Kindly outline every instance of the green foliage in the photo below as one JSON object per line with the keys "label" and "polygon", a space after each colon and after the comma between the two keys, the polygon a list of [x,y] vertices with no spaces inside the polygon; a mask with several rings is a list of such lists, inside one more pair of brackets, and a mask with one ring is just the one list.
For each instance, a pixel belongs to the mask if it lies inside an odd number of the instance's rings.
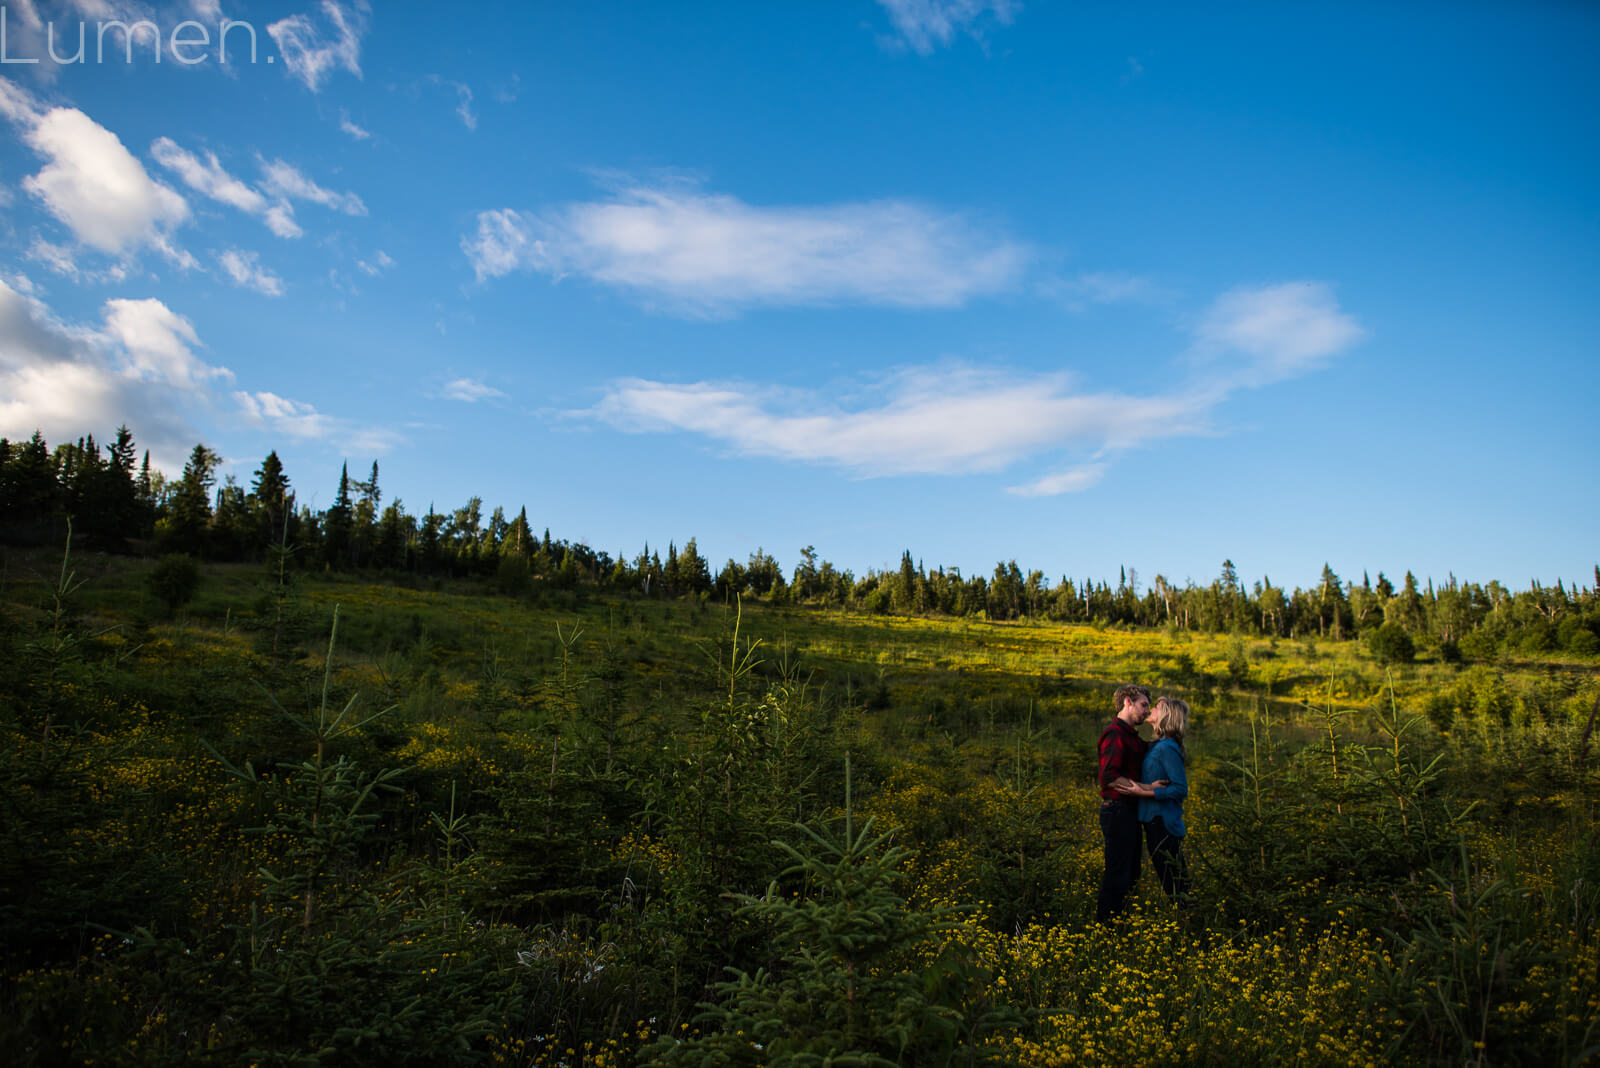
{"label": "green foliage", "polygon": [[1445,754],[1423,750],[1423,717],[1399,709],[1389,692],[1388,707],[1372,716],[1380,744],[1350,741],[1341,731],[1347,714],[1330,703],[1323,711],[1325,742],[1287,755],[1273,737],[1270,719],[1252,718],[1250,757],[1229,763],[1213,813],[1218,833],[1201,850],[1200,857],[1223,895],[1216,908],[1239,922],[1259,924],[1288,913],[1315,925],[1358,916],[1374,923],[1386,917],[1402,895],[1412,894],[1412,874],[1436,863],[1453,848],[1463,811],[1455,811],[1436,787]]}
{"label": "green foliage", "polygon": [[791,862],[762,897],[744,897],[739,915],[769,931],[776,959],[771,970],[739,971],[716,987],[716,997],[696,1020],[702,1034],[687,1040],[667,1035],[656,1048],[663,1063],[703,1065],[818,1065],[865,1066],[1002,1062],[1000,1056],[987,1057],[977,1043],[987,1031],[1021,1023],[1021,1014],[989,999],[991,976],[960,952],[940,949],[939,931],[950,926],[949,914],[911,909],[898,889],[906,856],[884,833],[874,833],[871,819],[854,828],[848,792],[842,830],[796,825],[800,846],[779,839],[773,843]]}
{"label": "green foliage", "polygon": [[[1536,922],[1527,896],[1505,879],[1475,869],[1463,845],[1456,869],[1441,873],[1430,868],[1426,873],[1436,893],[1421,910],[1420,922],[1396,939],[1400,950],[1386,968],[1390,989],[1408,1024],[1406,1033],[1396,1036],[1396,1051],[1412,1038],[1435,1059],[1470,1065],[1486,1065],[1506,1059],[1579,1063],[1600,1050],[1600,1020],[1577,1021],[1581,1030],[1558,1018],[1561,980],[1560,955],[1538,944]],[[1503,1011],[1520,1000],[1524,1011]]]}
{"label": "green foliage", "polygon": [[174,616],[180,608],[192,601],[200,585],[200,574],[198,564],[194,558],[184,552],[163,555],[148,575],[148,587],[153,596],[164,605],[168,616]]}
{"label": "green foliage", "polygon": [[1415,655],[1415,644],[1412,638],[1402,627],[1395,623],[1387,622],[1368,632],[1363,639],[1368,650],[1380,663],[1389,664],[1411,663]]}

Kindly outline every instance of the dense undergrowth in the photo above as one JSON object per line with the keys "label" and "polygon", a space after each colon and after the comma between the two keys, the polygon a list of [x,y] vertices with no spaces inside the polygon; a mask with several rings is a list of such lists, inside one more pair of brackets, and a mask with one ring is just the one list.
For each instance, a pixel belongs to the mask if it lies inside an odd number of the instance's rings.
{"label": "dense undergrowth", "polygon": [[[0,653],[0,946],[0,1044],[16,1063],[999,1064],[1580,1063],[1600,1053],[1600,782],[1582,736],[1599,691],[1592,659],[1378,665],[1357,642],[1281,641],[971,620],[926,620],[575,594],[508,597],[438,582],[415,585],[208,565],[187,614],[167,619],[148,560],[8,556]],[[1189,844],[1199,906],[1179,917],[1147,877],[1126,926],[1105,931],[1090,924],[1100,864],[1092,749],[1114,685],[1133,678],[1194,705]]]}

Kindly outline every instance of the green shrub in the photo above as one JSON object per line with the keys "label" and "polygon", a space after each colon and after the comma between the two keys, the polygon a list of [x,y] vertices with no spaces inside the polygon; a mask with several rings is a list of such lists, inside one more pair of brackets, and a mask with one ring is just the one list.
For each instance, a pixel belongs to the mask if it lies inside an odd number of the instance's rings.
{"label": "green shrub", "polygon": [[149,575],[147,581],[150,592],[165,605],[169,616],[175,615],[179,608],[191,601],[199,588],[200,578],[198,565],[194,558],[186,554],[167,554],[160,559]]}
{"label": "green shrub", "polygon": [[1366,635],[1365,642],[1370,653],[1382,663],[1410,663],[1415,657],[1415,644],[1412,638],[1398,623],[1386,622]]}

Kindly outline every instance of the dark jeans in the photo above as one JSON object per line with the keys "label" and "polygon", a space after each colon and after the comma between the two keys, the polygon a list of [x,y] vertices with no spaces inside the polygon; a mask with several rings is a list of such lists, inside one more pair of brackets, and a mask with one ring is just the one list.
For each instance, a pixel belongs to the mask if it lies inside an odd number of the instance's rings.
{"label": "dark jeans", "polygon": [[1146,842],[1153,867],[1164,892],[1180,906],[1186,904],[1190,883],[1186,859],[1182,849],[1184,837],[1172,835],[1161,817],[1157,816],[1144,825]]}
{"label": "dark jeans", "polygon": [[1140,843],[1141,825],[1138,820],[1136,803],[1127,801],[1102,801],[1099,818],[1104,841],[1105,869],[1097,900],[1096,921],[1103,924],[1122,911],[1126,897],[1137,881],[1140,873],[1141,857]]}

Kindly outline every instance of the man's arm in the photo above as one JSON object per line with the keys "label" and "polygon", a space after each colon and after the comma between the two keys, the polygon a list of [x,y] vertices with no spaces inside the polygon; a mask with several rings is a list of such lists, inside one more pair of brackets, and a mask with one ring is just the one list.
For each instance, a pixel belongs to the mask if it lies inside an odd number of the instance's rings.
{"label": "man's arm", "polygon": [[1102,733],[1099,743],[1099,766],[1098,783],[1102,790],[1112,787],[1115,780],[1122,776],[1123,742],[1120,732],[1114,729],[1108,729]]}

